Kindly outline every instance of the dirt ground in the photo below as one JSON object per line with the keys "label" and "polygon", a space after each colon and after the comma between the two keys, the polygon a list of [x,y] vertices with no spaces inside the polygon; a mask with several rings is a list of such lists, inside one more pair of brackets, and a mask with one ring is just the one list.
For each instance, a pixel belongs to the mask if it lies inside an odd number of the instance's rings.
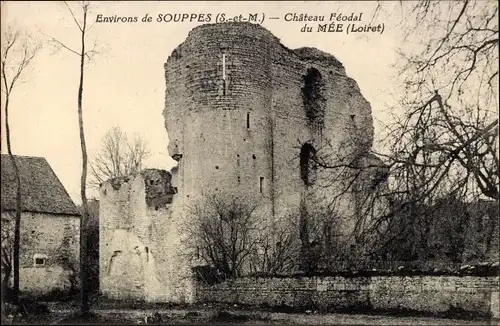
{"label": "dirt ground", "polygon": [[163,304],[127,303],[121,303],[104,300],[93,304],[91,319],[83,320],[77,315],[78,303],[74,302],[43,303],[44,309],[19,317],[11,316],[7,318],[2,317],[2,323],[7,324],[107,324],[240,324],[265,325],[283,324],[338,325],[499,325],[499,319],[473,318],[467,317],[441,318],[424,316],[400,315],[381,315],[361,313],[320,313],[312,311],[279,312],[261,308],[244,307],[236,305],[224,305],[168,306]]}
{"label": "dirt ground", "polygon": [[[326,314],[310,313],[285,313],[250,310],[201,308],[197,309],[142,309],[98,308],[93,310],[95,315],[95,323],[117,324],[121,323],[134,324],[250,324],[254,325],[291,324],[334,325],[499,325],[499,320],[483,319],[456,319],[425,317],[372,315],[360,314],[336,314],[330,313]],[[59,316],[53,322],[60,324],[80,323],[76,320],[67,319],[72,315],[74,310],[53,310],[54,314]]]}

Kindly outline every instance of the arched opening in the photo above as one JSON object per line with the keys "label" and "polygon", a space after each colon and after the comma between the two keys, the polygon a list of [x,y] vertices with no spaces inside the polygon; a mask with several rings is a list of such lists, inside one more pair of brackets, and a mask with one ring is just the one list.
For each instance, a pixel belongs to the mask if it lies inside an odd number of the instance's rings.
{"label": "arched opening", "polygon": [[302,88],[302,92],[303,102],[308,124],[319,127],[323,127],[324,122],[325,106],[325,99],[323,95],[323,90],[325,85],[321,73],[317,69],[313,68],[309,68],[306,75],[303,77],[304,82],[304,86]]}
{"label": "arched opening", "polygon": [[313,145],[309,143],[305,143],[301,148],[300,155],[300,174],[302,180],[306,186],[311,185],[314,181],[314,177],[311,172],[315,170],[314,158],[316,153],[316,150]]}

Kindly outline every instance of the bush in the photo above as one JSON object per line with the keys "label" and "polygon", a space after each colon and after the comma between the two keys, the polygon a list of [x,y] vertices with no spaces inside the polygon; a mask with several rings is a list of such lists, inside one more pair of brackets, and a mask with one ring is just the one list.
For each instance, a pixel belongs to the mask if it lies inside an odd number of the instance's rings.
{"label": "bush", "polygon": [[482,277],[499,275],[499,268],[498,263],[484,263],[480,264],[474,264],[451,268],[435,268],[429,267],[422,269],[408,265],[403,265],[396,268],[384,269],[377,269],[377,268],[353,270],[335,271],[317,271],[308,273],[304,272],[299,272],[291,274],[275,274],[257,273],[249,274],[248,277],[265,278],[270,278],[274,277],[279,278],[288,278],[317,277],[332,277],[336,276],[351,277],[391,276],[477,276]]}

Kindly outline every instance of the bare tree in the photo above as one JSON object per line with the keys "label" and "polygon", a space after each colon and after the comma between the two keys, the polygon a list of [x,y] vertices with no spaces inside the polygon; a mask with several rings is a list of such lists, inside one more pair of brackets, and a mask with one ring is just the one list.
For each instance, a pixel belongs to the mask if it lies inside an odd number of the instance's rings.
{"label": "bare tree", "polygon": [[191,217],[184,227],[184,231],[187,235],[187,247],[193,249],[188,255],[193,259],[198,259],[210,266],[216,268],[223,278],[233,278],[242,275],[245,265],[256,248],[255,232],[257,228],[256,221],[256,206],[247,201],[228,195],[216,195],[206,198],[191,208]]}
{"label": "bare tree", "polygon": [[1,266],[3,278],[2,279],[2,291],[3,299],[11,297],[9,289],[9,285],[10,279],[12,275],[13,266],[14,230],[10,219],[4,219],[2,216],[1,239]]}
{"label": "bare tree", "polygon": [[267,275],[286,274],[297,272],[301,267],[301,261],[304,247],[306,249],[306,264],[301,268],[310,271],[315,270],[323,257],[324,252],[320,251],[325,237],[323,233],[326,223],[322,223],[327,218],[314,213],[306,224],[302,222],[298,214],[278,218],[279,222],[271,223],[268,214],[262,210],[259,203],[246,197],[219,193],[213,196],[207,197],[191,208],[190,216],[183,228],[187,236],[186,247],[192,249],[185,252],[187,258],[212,267],[218,271],[220,279],[239,277],[245,274],[262,274]]}
{"label": "bare tree", "polygon": [[[441,199],[458,198],[463,201],[471,202],[480,198],[499,200],[498,124],[498,3],[479,1],[421,1],[417,2],[380,3],[377,14],[399,9],[402,13],[401,30],[405,31],[398,74],[403,78],[400,102],[390,111],[394,112],[394,121],[386,126],[386,133],[381,141],[385,150],[378,152],[373,150],[344,153],[337,151],[326,141],[324,146],[315,151],[313,160],[318,168],[314,173],[321,184],[315,186],[316,190],[334,185],[338,188],[337,194],[329,196],[327,207],[334,208],[338,198],[353,195],[363,203],[364,208],[353,217],[364,236],[370,236],[395,225],[391,222],[399,210],[410,217],[408,222],[421,229],[421,245],[426,246],[425,239],[431,231],[430,226],[432,221],[413,218],[418,214],[428,219],[435,215],[429,213]],[[366,161],[373,153],[384,160],[385,167],[378,168]],[[378,186],[363,185],[364,173],[371,170],[375,173],[372,179]],[[364,148],[355,144],[359,137],[353,129],[349,140],[354,146],[342,146],[348,148]],[[390,209],[373,210],[377,201],[387,203]],[[388,183],[378,183],[388,177]],[[371,218],[371,223],[366,223],[367,216]],[[385,244],[392,240],[389,236]]]}
{"label": "bare tree", "polygon": [[89,200],[88,206],[89,208],[89,222],[87,228],[87,246],[88,250],[89,270],[89,284],[91,293],[95,296],[97,296],[99,292],[99,201],[94,198]]}
{"label": "bare tree", "polygon": [[337,145],[333,145],[330,139],[325,137],[316,149],[313,142],[304,144],[300,154],[301,177],[304,183],[302,191],[300,210],[297,227],[302,245],[301,269],[309,273],[321,269],[341,268],[344,260],[362,260],[363,247],[370,248],[374,240],[374,234],[382,233],[386,225],[386,220],[390,212],[386,204],[388,195],[387,182],[390,168],[367,147],[365,134],[353,124],[347,126],[349,131],[348,136]]}
{"label": "bare tree", "polygon": [[[430,252],[429,238],[436,218],[440,217],[436,212],[447,202],[473,203],[482,198],[499,201],[498,117],[498,2],[468,1],[430,1],[387,3],[380,2],[377,13],[401,11],[400,30],[404,31],[400,63],[396,66],[402,79],[401,100],[391,110],[394,120],[384,128],[386,133],[380,143],[386,148],[377,155],[382,157],[390,170],[389,186],[384,195],[389,197],[392,204],[390,213],[381,216],[380,220],[388,223],[385,245],[391,243],[404,232],[419,234],[406,253],[407,257],[418,257],[418,252]],[[457,216],[456,225],[467,223],[467,217],[461,218]],[[405,222],[398,221],[404,215]]]}
{"label": "bare tree", "polygon": [[296,223],[291,219],[285,219],[284,225],[275,225],[274,228],[264,223],[260,224],[253,240],[256,244],[253,253],[250,258],[250,273],[258,273],[266,275],[289,274],[297,270],[298,266],[298,261],[300,249],[300,243],[297,230]]}
{"label": "bare tree", "polygon": [[[403,79],[402,98],[397,107],[403,108],[402,113],[394,117],[394,122],[387,126],[387,138],[383,140],[388,152],[385,158],[391,167],[391,187],[395,202],[410,216],[417,214],[428,217],[438,201],[448,198],[456,198],[466,202],[476,201],[480,198],[499,200],[498,117],[498,3],[478,1],[423,1],[419,2],[405,2],[398,5],[403,13],[402,30],[406,31],[401,63],[398,68]],[[423,240],[429,232],[432,220],[421,223]]]}
{"label": "bare tree", "polygon": [[90,310],[88,278],[87,236],[86,231],[89,218],[89,211],[86,191],[88,170],[87,170],[88,160],[84,129],[83,112],[83,98],[84,80],[85,64],[96,53],[95,46],[89,51],[87,47],[86,37],[93,24],[89,26],[88,21],[88,16],[90,8],[90,1],[82,1],[78,3],[78,9],[81,13],[77,14],[67,2],[63,2],[79,31],[80,48],[75,50],[55,38],[51,37],[51,43],[55,45],[58,49],[62,48],[79,57],[79,74],[80,72],[77,100],[78,123],[79,127],[80,141],[82,157],[81,190],[82,206],[83,207],[80,228],[80,271],[81,293],[81,312],[83,316],[87,316]]}
{"label": "bare tree", "polygon": [[98,187],[102,182],[112,178],[127,176],[138,172],[142,170],[144,161],[150,154],[145,140],[138,136],[131,138],[118,127],[114,127],[106,133],[102,139],[101,147],[98,153],[95,155],[91,164],[91,173],[92,177],[91,184]]}
{"label": "bare tree", "polygon": [[[356,154],[342,156],[329,148],[320,149],[314,159],[320,170],[327,173],[320,180],[325,187],[338,186],[336,195],[322,197],[327,198],[326,206],[332,216],[336,215],[336,202],[347,196],[355,196],[357,203],[357,212],[352,217],[356,224],[354,231],[359,243],[371,248],[370,253],[375,255],[378,250],[391,245],[395,238],[401,238],[403,232],[411,232],[402,238],[410,238],[410,233],[419,234],[418,238],[411,236],[415,241],[407,253],[407,257],[422,258],[417,253],[431,253],[429,238],[437,221],[432,220],[442,216],[435,213],[440,207],[437,203],[455,198],[455,202],[472,202],[482,198],[498,199],[498,137],[494,131],[497,125],[497,119],[484,127],[473,128],[469,125],[465,126],[459,119],[448,119],[454,123],[447,123],[446,117],[451,116],[444,110],[440,95],[436,94],[430,101],[420,108],[417,117],[412,112],[393,123],[387,140],[389,154],[376,153],[386,161],[384,165],[366,162],[361,165]],[[401,216],[406,216],[406,222],[396,222]],[[456,223],[465,223],[466,219],[461,219],[457,218]],[[372,151],[362,156],[367,157],[376,152]],[[464,233],[457,229],[454,236]]]}
{"label": "bare tree", "polygon": [[14,234],[14,243],[13,258],[14,272],[13,301],[17,304],[19,297],[19,257],[20,235],[21,211],[21,184],[18,167],[12,150],[11,139],[11,133],[9,121],[9,112],[11,99],[14,88],[21,82],[21,78],[23,74],[32,62],[36,54],[41,46],[33,44],[29,37],[6,27],[2,36],[2,52],[1,75],[2,80],[1,87],[4,97],[5,126],[7,145],[7,150],[14,169],[16,184],[16,210]]}
{"label": "bare tree", "polygon": [[423,197],[430,193],[462,191],[472,196],[480,196],[499,200],[498,120],[498,2],[468,1],[435,1],[405,2],[400,4],[404,20],[405,40],[412,45],[403,44],[400,71],[404,83],[402,99],[398,106],[403,108],[403,114],[397,117],[392,125],[388,126],[389,136],[390,159],[401,165],[411,165],[420,178],[425,178]]}

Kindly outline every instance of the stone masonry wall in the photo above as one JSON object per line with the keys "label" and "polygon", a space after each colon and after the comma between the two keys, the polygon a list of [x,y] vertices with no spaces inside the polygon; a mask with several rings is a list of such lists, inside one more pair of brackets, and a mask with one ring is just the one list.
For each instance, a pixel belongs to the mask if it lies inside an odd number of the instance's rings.
{"label": "stone masonry wall", "polygon": [[104,295],[117,299],[134,299],[159,302],[188,302],[192,300],[192,288],[189,265],[183,258],[182,233],[181,235],[182,219],[171,210],[177,205],[173,196],[174,191],[171,185],[171,174],[165,171],[150,169],[126,179],[111,180],[102,184],[100,198],[100,288]]}
{"label": "stone masonry wall", "polygon": [[[189,223],[189,210],[206,197],[217,194],[238,196],[257,206],[262,226],[271,226],[277,234],[281,223],[285,226],[314,203],[307,203],[309,192],[324,188],[324,184],[308,185],[302,178],[300,152],[307,143],[319,149],[328,142],[331,153],[346,155],[365,155],[373,143],[373,129],[370,105],[363,97],[357,84],[345,74],[344,66],[331,55],[312,48],[288,49],[271,33],[259,25],[246,23],[204,24],[193,29],[184,42],[171,53],[165,65],[166,99],[163,113],[169,138],[168,151],[179,164],[168,176],[168,181],[158,171],[104,183],[101,187],[100,224],[100,257],[101,289],[105,294],[119,298],[137,298],[159,301],[180,301],[191,300],[190,270],[182,243],[182,223]],[[348,192],[339,201],[338,221],[331,222],[346,235],[350,235],[355,223],[355,198]],[[163,189],[156,181],[166,182],[176,191],[168,198],[150,196],[151,189]],[[363,135],[358,143],[351,141],[357,130]],[[329,186],[333,192],[343,188],[342,182]],[[323,198],[332,198],[333,193],[321,190]],[[320,178],[329,176],[327,171]]]}
{"label": "stone masonry wall", "polygon": [[[169,138],[169,154],[179,161],[176,180],[178,203],[183,207],[189,206],[202,196],[223,192],[240,193],[258,203],[262,209],[262,218],[274,224],[299,213],[299,206],[307,191],[300,176],[299,154],[303,145],[309,142],[317,148],[326,148],[325,143],[331,144],[330,152],[336,155],[365,154],[372,147],[373,129],[370,104],[364,99],[356,82],[347,76],[344,67],[331,55],[312,48],[288,49],[273,35],[261,26],[247,23],[205,24],[194,28],[183,43],[174,50],[165,64],[166,94],[164,116]],[[324,111],[321,127],[317,127],[308,120],[303,96],[307,75],[316,71],[321,87],[317,91],[321,98],[317,106]],[[339,219],[335,224],[347,236],[354,226],[355,198],[347,192],[338,202]],[[343,188],[341,184],[332,184],[328,192],[321,194],[324,198],[332,198],[335,192]],[[316,190],[323,192],[324,186],[318,183]],[[354,143],[355,134],[363,135]],[[321,177],[329,178],[327,170]]]}
{"label": "stone masonry wall", "polygon": [[263,305],[273,307],[288,307],[302,309],[319,309],[323,311],[361,310],[388,311],[399,311],[406,310],[433,313],[445,313],[455,311],[465,311],[480,316],[499,317],[499,277],[451,276],[414,276],[400,277],[396,276],[354,277],[349,278],[339,277],[267,278],[242,278],[212,286],[200,284],[196,296],[197,302],[214,302],[233,303],[249,305]]}
{"label": "stone masonry wall", "polygon": [[[70,287],[70,275],[72,274],[62,262],[62,259],[66,258],[73,263],[75,268],[79,269],[79,225],[80,221],[79,217],[74,216],[43,214],[45,213],[23,212],[21,219],[21,235],[20,268],[20,290],[24,292],[35,294],[43,294],[48,293],[54,290],[68,290]],[[35,266],[34,261],[35,254],[45,257],[45,262],[43,266]],[[8,218],[5,219],[1,218],[7,223]]]}

